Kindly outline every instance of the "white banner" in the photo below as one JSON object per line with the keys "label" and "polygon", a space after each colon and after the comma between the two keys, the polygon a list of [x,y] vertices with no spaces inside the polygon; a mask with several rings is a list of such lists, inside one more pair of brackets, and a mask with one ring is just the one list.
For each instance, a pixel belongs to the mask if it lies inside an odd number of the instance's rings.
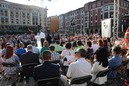
{"label": "white banner", "polygon": [[111,37],[111,19],[104,19],[106,20],[102,20],[101,23],[101,33],[102,37]]}

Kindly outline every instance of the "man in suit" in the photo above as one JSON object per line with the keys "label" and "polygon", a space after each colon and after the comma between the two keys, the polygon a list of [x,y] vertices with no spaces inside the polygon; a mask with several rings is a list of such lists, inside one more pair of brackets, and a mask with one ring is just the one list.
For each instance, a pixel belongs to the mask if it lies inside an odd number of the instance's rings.
{"label": "man in suit", "polygon": [[34,75],[33,73],[35,81],[40,80],[38,79],[43,79],[56,77],[60,77],[60,69],[59,65],[54,64],[50,62],[51,58],[51,52],[49,51],[44,51],[43,55],[42,53],[43,64],[39,65],[34,68]]}
{"label": "man in suit", "polygon": [[27,80],[28,79],[30,79],[28,78],[33,76],[33,72],[32,72],[34,68],[34,66],[38,65],[40,63],[39,60],[39,55],[35,53],[33,53],[33,50],[32,45],[28,45],[27,47],[27,51],[29,51],[25,53],[20,56],[20,60],[22,67],[21,76],[21,80],[19,81],[22,81],[25,76]]}
{"label": "man in suit", "polygon": [[23,65],[32,63],[36,63],[39,64],[39,55],[35,53],[33,53],[33,50],[32,45],[28,45],[27,47],[27,51],[29,51],[25,53],[20,56],[20,61],[22,66]]}

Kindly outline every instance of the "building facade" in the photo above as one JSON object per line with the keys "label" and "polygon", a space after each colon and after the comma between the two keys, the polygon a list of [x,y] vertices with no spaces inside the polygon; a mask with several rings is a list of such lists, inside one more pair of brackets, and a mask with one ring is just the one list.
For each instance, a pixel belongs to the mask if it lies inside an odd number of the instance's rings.
{"label": "building facade", "polygon": [[[114,12],[114,0],[95,0],[97,1],[90,2],[85,4],[84,7],[76,9],[77,10],[70,11],[64,14],[60,15],[59,16],[59,28],[60,26],[59,32],[61,29],[61,32],[65,32],[67,34],[84,33],[90,34],[97,33],[101,34],[101,21],[108,18],[112,18],[113,20]],[[121,18],[128,13],[129,13],[129,1],[127,0],[120,0],[119,15],[120,18],[118,19],[120,20],[119,23],[120,23],[119,28],[120,33],[121,31]],[[63,26],[63,30],[62,28]]]}
{"label": "building facade", "polygon": [[[87,3],[87,5],[86,3],[84,7],[85,11],[85,16],[88,16],[86,17],[85,17],[85,25],[87,24],[88,26],[89,24],[89,28],[87,28],[85,27],[86,33],[90,34],[91,33],[101,33],[101,20],[103,20],[108,18],[112,18],[113,20],[114,10],[114,0],[95,0],[97,1]],[[129,9],[129,1],[125,0],[120,0],[120,3],[119,12],[120,10],[119,15],[119,19],[120,21],[122,17],[122,16],[126,15],[128,13]],[[118,22],[120,23],[122,21]],[[119,27],[121,27],[120,25]]]}
{"label": "building facade", "polygon": [[5,32],[5,30],[9,31],[13,30],[14,31],[20,31],[21,29],[21,33],[23,31],[27,31],[23,29],[32,28],[38,27],[43,28],[44,28],[46,24],[47,14],[47,9],[43,8],[30,5],[29,6],[27,5],[18,4],[10,2],[4,0],[0,0],[0,30],[4,30]]}
{"label": "building facade", "polygon": [[71,35],[77,33],[83,33],[84,29],[84,7],[80,8],[79,8],[75,10],[69,12],[65,14],[64,15],[64,23],[65,33],[68,33],[66,34]]}
{"label": "building facade", "polygon": [[60,15],[59,16],[59,28],[58,33],[62,34],[66,34],[65,31],[66,33],[65,24],[65,18],[64,14]]}

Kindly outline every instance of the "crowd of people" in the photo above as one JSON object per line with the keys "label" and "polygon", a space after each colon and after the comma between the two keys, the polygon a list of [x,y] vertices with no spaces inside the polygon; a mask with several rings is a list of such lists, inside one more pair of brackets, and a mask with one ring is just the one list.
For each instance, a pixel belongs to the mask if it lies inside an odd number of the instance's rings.
{"label": "crowd of people", "polygon": [[[117,71],[112,72],[106,76],[98,78],[94,81],[95,78],[97,74],[101,71],[113,68],[122,64],[122,62],[126,61],[128,56],[128,49],[123,48],[122,45],[122,40],[116,39],[113,42],[112,38],[103,38],[97,34],[94,34],[89,36],[83,35],[79,35],[71,36],[63,35],[58,38],[55,39],[49,35],[41,41],[42,47],[40,48],[36,47],[36,42],[37,44],[35,37],[27,34],[22,34],[24,35],[9,35],[1,36],[0,44],[0,64],[1,62],[0,68],[0,72],[4,72],[7,75],[17,74],[17,72],[20,72],[21,76],[21,82],[24,78],[24,71],[21,71],[22,66],[27,64],[36,63],[37,65],[32,72],[34,80],[37,81],[41,79],[51,78],[56,77],[60,77],[60,79],[64,86],[68,86],[69,83],[72,79],[88,75],[92,75],[91,83],[92,81],[95,85],[93,86],[105,84],[106,81],[107,83],[107,77],[115,78],[117,75]],[[17,66],[11,68],[11,69],[3,66],[2,63],[15,63],[16,65]],[[126,67],[124,67],[122,73],[127,73],[127,76],[129,76],[129,69]],[[83,84],[78,86],[85,86],[86,83]]]}

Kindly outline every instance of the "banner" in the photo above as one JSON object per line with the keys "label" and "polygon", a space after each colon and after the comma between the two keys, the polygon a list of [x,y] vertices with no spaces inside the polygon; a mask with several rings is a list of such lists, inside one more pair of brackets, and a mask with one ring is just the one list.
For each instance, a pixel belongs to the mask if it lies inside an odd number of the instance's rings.
{"label": "banner", "polygon": [[111,19],[104,19],[106,20],[102,20],[101,23],[101,33],[102,37],[111,37]]}

